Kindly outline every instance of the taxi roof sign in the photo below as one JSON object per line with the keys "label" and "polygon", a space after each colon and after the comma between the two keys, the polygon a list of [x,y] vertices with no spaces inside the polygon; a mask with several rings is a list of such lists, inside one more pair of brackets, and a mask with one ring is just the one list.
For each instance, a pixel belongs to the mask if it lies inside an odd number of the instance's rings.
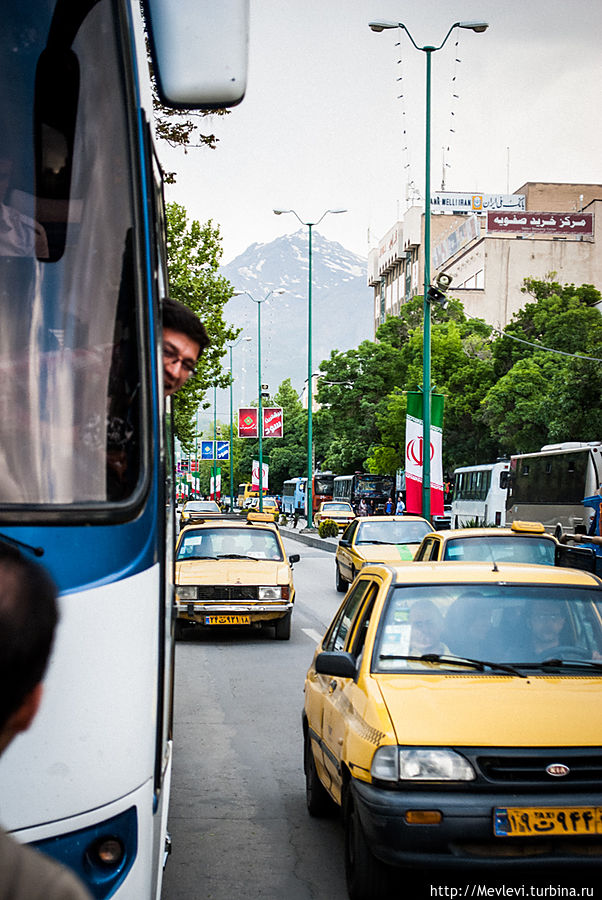
{"label": "taxi roof sign", "polygon": [[529,533],[540,534],[545,533],[545,526],[540,522],[514,520],[511,525],[511,530],[518,533]]}

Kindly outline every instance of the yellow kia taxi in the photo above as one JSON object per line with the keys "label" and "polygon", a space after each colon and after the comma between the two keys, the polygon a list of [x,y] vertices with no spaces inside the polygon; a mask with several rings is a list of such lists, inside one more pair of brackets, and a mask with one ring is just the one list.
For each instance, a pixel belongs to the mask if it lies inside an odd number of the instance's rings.
{"label": "yellow kia taxi", "polygon": [[314,517],[314,524],[317,528],[323,522],[327,520],[332,520],[338,525],[339,531],[343,531],[355,517],[355,512],[351,504],[345,501],[322,501]]}
{"label": "yellow kia taxi", "polygon": [[337,591],[344,592],[364,565],[375,562],[388,562],[411,561],[421,541],[432,529],[431,523],[418,516],[404,515],[402,516],[382,516],[358,517],[347,527],[340,540],[335,555],[335,579]]}
{"label": "yellow kia taxi", "polygon": [[359,574],[318,647],[306,677],[303,723],[307,807],[312,816],[324,815],[333,803],[343,809],[346,875],[351,900],[374,900],[384,892],[394,866],[510,868],[521,863],[544,868],[554,865],[600,866],[602,849],[602,580],[588,572],[541,565],[442,562],[394,566],[368,565]]}
{"label": "yellow kia taxi", "polygon": [[298,553],[287,557],[278,529],[273,523],[250,518],[246,523],[236,516],[234,520],[211,520],[184,528],[178,537],[175,557],[176,635],[180,637],[186,626],[273,625],[277,640],[290,639],[292,613],[295,595],[291,566],[300,559]]}
{"label": "yellow kia taxi", "polygon": [[414,557],[414,561],[488,561],[551,565],[555,565],[555,554],[558,543],[555,537],[545,531],[543,524],[535,522],[514,521],[511,528],[465,528],[429,533],[423,539]]}
{"label": "yellow kia taxi", "polygon": [[180,529],[197,521],[201,521],[210,515],[215,517],[221,515],[221,510],[216,501],[210,500],[193,500],[185,503],[180,516]]}

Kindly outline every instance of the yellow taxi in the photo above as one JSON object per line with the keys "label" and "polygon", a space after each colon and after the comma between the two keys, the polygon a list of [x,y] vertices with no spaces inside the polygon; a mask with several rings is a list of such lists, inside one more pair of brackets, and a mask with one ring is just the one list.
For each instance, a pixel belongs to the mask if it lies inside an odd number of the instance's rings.
{"label": "yellow taxi", "polygon": [[236,516],[235,520],[217,519],[185,527],[178,537],[175,556],[176,636],[180,637],[187,627],[196,626],[207,627],[241,625],[274,626],[276,639],[289,640],[291,632],[291,622],[295,596],[292,567],[301,558],[296,553],[287,558],[277,525],[251,517],[245,522]]}
{"label": "yellow taxi", "polygon": [[551,565],[555,565],[555,555],[558,542],[555,537],[547,533],[542,523],[535,522],[515,521],[510,528],[497,528],[491,527],[454,529],[443,532],[431,532],[424,537],[414,557],[414,561],[488,561]]}
{"label": "yellow taxi", "polygon": [[[275,497],[268,496],[263,498],[263,512],[270,515],[273,521],[277,521],[279,517],[280,513],[278,502]],[[259,509],[259,501],[258,505],[254,508]]]}
{"label": "yellow taxi", "polygon": [[318,647],[306,676],[303,724],[307,809],[312,816],[325,815],[333,804],[342,808],[345,833],[345,864],[349,896],[355,900],[397,895],[386,891],[390,876],[399,866],[512,868],[521,863],[545,869],[553,865],[598,866],[602,851],[602,580],[589,572],[541,565],[443,562],[406,566],[368,565],[361,570]]}
{"label": "yellow taxi", "polygon": [[217,502],[212,500],[192,500],[186,502],[182,510],[180,517],[180,528],[197,521],[203,520],[208,516],[217,516],[221,515],[221,509]]}
{"label": "yellow taxi", "polygon": [[432,530],[432,526],[426,519],[411,515],[383,516],[358,517],[347,528],[340,539],[335,556],[335,579],[336,587],[339,592],[344,592],[365,564],[375,562],[388,562],[411,561],[422,539]]}
{"label": "yellow taxi", "polygon": [[345,501],[322,501],[317,511],[314,516],[314,524],[316,528],[323,522],[327,520],[333,520],[338,526],[340,531],[344,530],[355,517],[355,512],[351,504]]}

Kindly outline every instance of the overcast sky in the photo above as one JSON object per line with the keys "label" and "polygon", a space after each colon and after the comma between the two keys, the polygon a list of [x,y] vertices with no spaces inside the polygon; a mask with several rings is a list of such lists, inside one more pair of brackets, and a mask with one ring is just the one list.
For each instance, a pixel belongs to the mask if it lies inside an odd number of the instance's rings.
{"label": "overcast sky", "polygon": [[249,81],[246,97],[227,117],[211,117],[208,126],[220,139],[216,150],[174,151],[164,146],[159,150],[165,169],[178,171],[177,185],[167,187],[167,198],[185,205],[191,218],[220,224],[226,264],[254,242],[266,242],[300,227],[294,216],[274,216],[273,207],[294,208],[302,219],[316,221],[327,208],[346,207],[347,214],[327,217],[318,230],[364,257],[407,208],[408,181],[424,195],[425,126],[425,54],[414,49],[402,30],[373,33],[366,24],[373,19],[403,20],[418,45],[439,45],[454,21],[479,19],[490,23],[484,34],[455,30],[442,50],[433,54],[432,127],[432,190],[440,190],[444,159],[446,190],[492,193],[513,192],[526,181],[602,182],[602,3],[598,0],[431,0],[405,5],[397,0],[251,0]]}

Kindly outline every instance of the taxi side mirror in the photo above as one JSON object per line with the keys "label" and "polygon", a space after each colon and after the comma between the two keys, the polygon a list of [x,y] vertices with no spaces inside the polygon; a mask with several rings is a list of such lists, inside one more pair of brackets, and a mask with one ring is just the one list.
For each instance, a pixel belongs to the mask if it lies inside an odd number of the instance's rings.
{"label": "taxi side mirror", "polygon": [[299,562],[301,557],[300,558],[300,554],[293,554],[288,557],[289,562],[291,566],[295,563]]}
{"label": "taxi side mirror", "polygon": [[315,662],[315,668],[317,673],[336,677],[342,677],[355,678],[357,674],[356,660],[352,655],[346,652],[338,651],[323,651],[317,655]]}

